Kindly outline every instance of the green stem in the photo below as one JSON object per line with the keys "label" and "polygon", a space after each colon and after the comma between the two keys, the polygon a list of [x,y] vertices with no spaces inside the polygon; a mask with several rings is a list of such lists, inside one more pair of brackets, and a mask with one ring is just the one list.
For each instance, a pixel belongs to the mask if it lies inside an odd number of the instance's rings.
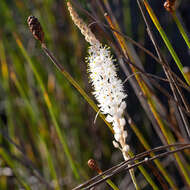
{"label": "green stem", "polygon": [[[99,108],[97,106],[94,102],[80,86],[72,77],[66,70],[65,71],[61,64],[59,64],[59,63],[54,56],[47,48],[45,44],[42,44],[42,48],[46,54],[57,68],[64,76],[77,90],[89,104],[95,111],[96,112],[98,113],[99,112]],[[99,114],[99,115],[104,121],[111,131],[113,134],[114,132],[110,123],[107,122],[104,115],[100,113]]]}
{"label": "green stem", "polygon": [[171,14],[179,30],[187,45],[190,50],[190,41],[181,23],[176,14],[176,11],[172,12]]}
{"label": "green stem", "polygon": [[[145,178],[151,186],[152,186],[153,190],[159,190],[158,186],[157,186],[150,176],[148,172],[147,173],[143,166],[139,165],[138,167],[141,172],[144,176]],[[134,154],[130,151],[129,153],[130,157],[134,157]],[[137,159],[135,162],[136,163],[138,163]]]}
{"label": "green stem", "polygon": [[110,187],[114,190],[119,190],[119,188],[109,179],[105,181],[107,182],[105,183],[108,183]]}
{"label": "green stem", "polygon": [[129,172],[134,185],[136,190],[140,190],[140,188],[138,184],[135,176],[134,169],[130,169]]}
{"label": "green stem", "polygon": [[190,86],[190,82],[188,78],[186,76],[183,71],[183,66],[180,60],[172,46],[172,45],[169,40],[166,34],[160,24],[154,12],[150,6],[147,0],[143,0],[145,6],[153,22],[160,34],[163,40],[174,60],[183,76],[189,86]]}

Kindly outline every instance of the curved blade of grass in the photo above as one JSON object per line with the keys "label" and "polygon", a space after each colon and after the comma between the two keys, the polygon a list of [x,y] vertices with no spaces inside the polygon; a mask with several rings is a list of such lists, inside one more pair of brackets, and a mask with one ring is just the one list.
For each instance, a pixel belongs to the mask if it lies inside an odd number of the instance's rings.
{"label": "curved blade of grass", "polygon": [[17,43],[17,44],[21,51],[23,55],[29,64],[41,88],[45,102],[47,106],[53,123],[56,129],[56,131],[60,140],[64,150],[67,158],[72,169],[74,175],[76,179],[79,179],[79,176],[76,165],[75,164],[72,157],[67,144],[65,135],[63,130],[61,130],[59,125],[56,119],[51,102],[42,80],[32,61],[24,47],[21,41],[16,33],[13,34]]}
{"label": "curved blade of grass", "polygon": [[145,6],[153,22],[160,34],[169,51],[178,67],[184,78],[188,85],[190,86],[190,82],[188,78],[185,75],[183,71],[183,66],[180,60],[172,46],[166,34],[160,24],[154,12],[150,6],[147,0],[143,0]]}
{"label": "curved blade of grass", "polygon": [[[180,61],[171,44],[165,33],[160,24],[149,4],[147,0],[143,0],[145,6],[152,20],[156,27],[163,39],[170,52],[176,63],[178,67],[183,75],[185,79],[188,84],[189,86],[190,84],[190,82],[187,77],[184,73],[183,71],[183,67]],[[155,112],[155,106],[153,101],[152,104],[152,112],[153,110],[155,114],[159,123],[159,125],[163,133],[165,138],[166,138],[167,142],[168,143],[170,144],[175,142],[174,138],[171,132],[165,129],[164,124],[163,124],[161,119],[159,115]],[[190,180],[188,176],[188,171],[187,173],[186,169],[179,156],[176,152],[174,155],[174,156],[178,165],[182,172],[185,179],[189,186],[190,186]],[[151,95],[150,96],[151,98]]]}

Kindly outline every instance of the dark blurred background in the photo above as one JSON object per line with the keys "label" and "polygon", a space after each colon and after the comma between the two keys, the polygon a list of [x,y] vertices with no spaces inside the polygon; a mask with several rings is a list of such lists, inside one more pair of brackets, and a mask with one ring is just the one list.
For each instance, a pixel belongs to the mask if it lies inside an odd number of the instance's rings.
{"label": "dark blurred background", "polygon": [[[85,60],[88,46],[80,32],[73,23],[68,13],[65,1],[57,0],[0,0],[0,41],[1,45],[0,52],[1,73],[0,78],[0,124],[1,130],[5,131],[21,148],[25,155],[29,158],[44,177],[48,181],[52,184],[60,183],[64,189],[71,189],[71,188],[97,174],[88,168],[87,163],[88,159],[93,158],[98,162],[102,170],[107,169],[117,164],[123,160],[122,155],[112,144],[113,136],[103,121],[99,117],[94,124],[96,114],[94,111],[79,93],[69,83],[64,77],[51,63],[42,51],[40,45],[32,36],[28,28],[26,21],[29,15],[35,15],[41,23],[45,33],[45,40],[49,49],[52,51],[64,67],[89,95],[93,98],[91,94],[92,91],[86,71],[87,67]],[[146,28],[138,7],[136,1],[132,0],[113,0],[108,2],[114,15],[119,23],[123,33],[140,43],[146,48],[156,55],[154,48],[147,33]],[[22,163],[22,154],[2,136],[0,138],[0,150],[4,156],[0,157],[0,169],[7,167],[12,168],[12,174],[8,177],[2,174],[0,177],[0,189],[21,189],[21,184],[17,181],[17,177],[14,171],[17,170],[19,176],[34,189],[43,189],[44,187],[29,171]],[[60,128],[64,132],[69,149],[80,173],[80,178],[78,181],[74,178],[60,142],[46,104],[44,100],[41,88],[31,68],[17,44],[13,34],[14,32],[18,35],[43,82],[47,91],[53,106],[53,111]],[[184,66],[189,66],[189,51],[169,13],[165,11],[163,4],[164,0],[157,0],[150,3],[179,57]],[[140,104],[128,81],[125,86],[128,95],[127,100],[127,111],[131,116],[150,144],[152,148],[162,144],[153,128],[151,123]],[[165,78],[162,67],[140,49],[135,47],[146,72]],[[177,14],[184,26],[187,32],[190,32],[190,4],[189,0],[182,0],[176,2],[177,10]],[[97,0],[82,1],[78,0],[76,2],[103,23],[106,23]],[[151,27],[155,35],[163,54],[169,63],[172,69],[180,76],[180,74],[171,56],[154,26],[151,21]],[[145,151],[138,139],[127,124],[126,128],[129,133],[127,141],[135,153],[139,153]],[[96,30],[97,26],[93,26],[92,29],[103,43],[111,44],[103,37],[108,34],[116,45],[110,30],[105,28]],[[130,182],[128,174],[124,172],[120,175],[112,179],[124,189]],[[93,21],[79,8],[75,7],[78,12],[85,21],[89,24]],[[168,110],[168,99],[158,92],[158,97]],[[141,181],[142,175],[137,171],[137,179],[142,182],[142,187],[147,190],[151,188]],[[170,92],[168,83],[158,81],[164,88]],[[126,77],[119,66],[118,71],[123,81]],[[104,183],[99,189],[110,189]],[[3,68],[8,67],[7,75]],[[166,166],[172,170],[165,160]],[[133,184],[128,188],[133,190]],[[180,180],[177,182],[180,187],[181,182]]]}

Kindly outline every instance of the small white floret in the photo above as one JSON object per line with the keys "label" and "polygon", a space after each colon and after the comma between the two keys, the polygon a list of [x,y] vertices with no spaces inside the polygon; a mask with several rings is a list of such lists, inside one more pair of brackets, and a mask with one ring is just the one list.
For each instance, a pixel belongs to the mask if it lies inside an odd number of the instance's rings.
{"label": "small white floret", "polygon": [[130,148],[129,145],[126,144],[126,146],[125,144],[122,150],[125,152],[128,152]]}
{"label": "small white floret", "polygon": [[119,144],[115,141],[113,140],[112,142],[114,147],[117,148],[119,148]]}

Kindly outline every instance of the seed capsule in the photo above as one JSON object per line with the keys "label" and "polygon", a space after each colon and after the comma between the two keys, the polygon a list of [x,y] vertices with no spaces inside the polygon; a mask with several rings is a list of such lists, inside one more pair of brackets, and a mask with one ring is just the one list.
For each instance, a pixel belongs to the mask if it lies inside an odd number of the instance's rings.
{"label": "seed capsule", "polygon": [[100,174],[101,173],[103,172],[99,169],[99,168],[95,160],[94,159],[90,159],[89,161],[88,159],[88,165],[91,169],[96,171],[96,172]]}
{"label": "seed capsule", "polygon": [[171,13],[172,12],[175,10],[175,1],[177,0],[166,0],[164,4],[165,9],[169,12]]}
{"label": "seed capsule", "polygon": [[28,25],[30,30],[32,33],[34,37],[34,38],[38,40],[42,43],[44,42],[44,33],[40,23],[37,18],[33,16],[29,16],[27,20]]}

